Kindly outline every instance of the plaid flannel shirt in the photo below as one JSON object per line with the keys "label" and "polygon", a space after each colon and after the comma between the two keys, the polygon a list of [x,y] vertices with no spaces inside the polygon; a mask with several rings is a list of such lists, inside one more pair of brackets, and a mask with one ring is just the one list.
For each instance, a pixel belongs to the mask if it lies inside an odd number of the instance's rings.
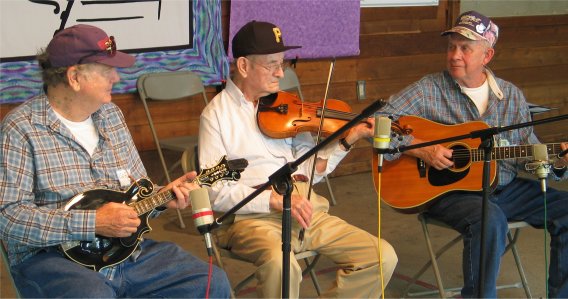
{"label": "plaid flannel shirt", "polygon": [[[73,210],[65,211],[61,208],[75,195],[94,188],[121,190],[117,174],[117,170],[125,170],[134,178],[146,177],[146,172],[127,127],[123,115],[117,106],[111,103],[102,106],[92,117],[100,138],[96,149],[92,156],[78,143],[69,130],[57,117],[43,94],[22,104],[4,118],[1,126],[0,163],[0,238],[6,241],[11,265],[18,264],[43,249],[57,246],[65,241],[93,240],[95,236],[95,210]],[[102,269],[106,277],[113,278],[114,267]]]}
{"label": "plaid flannel shirt", "polygon": [[[486,69],[487,78],[490,89],[487,111],[481,116],[475,104],[464,92],[459,85],[447,71],[428,75],[410,85],[390,98],[387,105],[378,113],[392,115],[396,119],[403,115],[414,115],[446,125],[459,124],[472,121],[482,121],[493,127],[502,127],[532,121],[527,102],[521,90],[511,83],[495,77],[490,70]],[[531,126],[504,132],[496,136],[495,146],[502,146],[540,143]],[[525,159],[507,159],[498,161],[499,169],[498,176],[499,186],[504,186],[510,183],[517,175],[518,169],[524,169]],[[391,143],[391,147],[398,147],[404,145],[409,145],[412,140],[412,136],[403,136],[401,141],[394,139]],[[397,158],[400,154],[386,155],[386,159],[391,160]],[[561,178],[553,175],[556,180]],[[566,179],[566,172],[562,177]]]}

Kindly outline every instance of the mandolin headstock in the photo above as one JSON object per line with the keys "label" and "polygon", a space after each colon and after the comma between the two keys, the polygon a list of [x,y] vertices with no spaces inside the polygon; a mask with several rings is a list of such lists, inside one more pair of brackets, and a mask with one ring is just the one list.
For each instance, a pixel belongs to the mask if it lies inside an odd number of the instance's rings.
{"label": "mandolin headstock", "polygon": [[219,181],[236,181],[240,179],[240,174],[248,165],[248,161],[245,159],[239,159],[227,160],[224,155],[217,164],[213,167],[201,170],[199,174],[194,180],[201,186],[211,186],[215,183]]}

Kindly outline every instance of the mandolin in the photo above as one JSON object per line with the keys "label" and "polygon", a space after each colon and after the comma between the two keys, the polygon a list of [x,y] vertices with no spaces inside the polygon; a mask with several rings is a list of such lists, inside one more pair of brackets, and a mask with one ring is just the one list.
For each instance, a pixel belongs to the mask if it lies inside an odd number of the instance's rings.
{"label": "mandolin", "polygon": [[[93,189],[74,196],[64,207],[66,211],[74,209],[85,210],[93,210],[109,202],[123,203],[133,207],[141,219],[141,223],[136,232],[129,237],[113,238],[96,235],[95,239],[90,241],[68,241],[60,245],[61,250],[67,258],[79,264],[97,271],[120,263],[126,259],[135,251],[142,239],[143,234],[152,230],[148,223],[148,219],[151,211],[176,198],[174,192],[170,190],[154,194],[154,184],[148,179],[139,179],[124,192],[105,189]],[[225,155],[214,167],[201,170],[199,174],[192,182],[202,186],[210,186],[219,181],[236,181],[240,178],[240,174],[248,165],[248,161],[244,159],[227,160]]]}

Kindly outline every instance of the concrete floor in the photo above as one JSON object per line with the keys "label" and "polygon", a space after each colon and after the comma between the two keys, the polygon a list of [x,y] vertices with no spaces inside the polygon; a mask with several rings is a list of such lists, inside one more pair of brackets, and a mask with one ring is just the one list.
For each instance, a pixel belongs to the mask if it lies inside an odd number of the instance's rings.
{"label": "concrete floor", "polygon": [[[399,261],[395,274],[386,288],[385,294],[387,298],[400,298],[410,277],[428,261],[428,255],[420,225],[415,214],[401,214],[382,203],[381,208],[381,237],[391,243],[397,252]],[[370,173],[362,173],[330,179],[338,204],[331,207],[330,212],[377,236],[377,199]],[[168,211],[158,218],[151,220],[150,224],[153,229],[146,237],[177,242],[185,249],[204,259],[207,257],[202,238],[193,226],[190,208],[181,212],[187,228],[181,229],[175,211]],[[523,229],[517,246],[524,266],[533,297],[545,297],[545,251],[543,231],[528,227]],[[439,262],[446,287],[459,287],[462,281],[461,268],[461,243],[457,244]],[[254,267],[248,263],[225,259],[225,265],[230,281],[234,285],[253,271]],[[520,280],[512,256],[509,252],[503,257],[499,284],[510,284]],[[325,289],[331,286],[335,276],[335,268],[333,263],[324,257],[319,262],[316,269],[321,286]],[[150,176],[157,182],[162,175],[159,165],[158,157],[155,151],[141,153]],[[453,231],[434,226],[430,231],[434,246],[437,248],[457,234]],[[14,293],[3,265],[0,275],[0,298],[14,297]],[[433,272],[430,268],[419,280],[420,287],[412,288],[417,291],[436,290]],[[301,286],[301,294],[303,298],[318,297],[309,276],[306,276]],[[499,290],[498,296],[505,298],[522,298],[526,296],[522,288]],[[254,282],[236,295],[242,298],[255,298]],[[315,192],[330,198],[325,184],[318,184]],[[555,183],[549,181],[549,186],[568,190],[568,182]],[[168,160],[172,161],[178,156],[168,152]],[[173,177],[177,177],[182,173],[177,170]],[[427,297],[437,297],[436,293]]]}

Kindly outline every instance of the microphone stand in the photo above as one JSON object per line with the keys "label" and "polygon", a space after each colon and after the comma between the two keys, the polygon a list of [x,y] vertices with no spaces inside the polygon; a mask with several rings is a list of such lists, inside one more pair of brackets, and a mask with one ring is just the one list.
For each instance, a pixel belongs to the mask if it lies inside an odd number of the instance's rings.
{"label": "microphone stand", "polygon": [[534,126],[547,123],[568,119],[568,114],[558,116],[502,127],[493,127],[481,130],[473,131],[467,134],[421,143],[392,149],[377,149],[378,153],[389,154],[401,153],[408,150],[420,148],[438,144],[470,138],[471,139],[480,138],[481,142],[480,147],[484,149],[483,171],[482,178],[482,227],[481,234],[479,276],[478,298],[485,290],[485,285],[484,281],[485,275],[485,261],[487,257],[484,249],[486,242],[486,229],[488,224],[488,220],[486,216],[488,207],[488,202],[491,191],[490,165],[493,145],[493,136],[502,132],[530,126]]}
{"label": "microphone stand", "polygon": [[211,224],[207,228],[208,233],[221,226],[223,221],[240,209],[270,186],[277,192],[283,196],[282,229],[283,272],[282,275],[282,298],[289,298],[290,276],[290,256],[291,248],[290,244],[291,240],[291,196],[293,187],[293,183],[291,177],[292,173],[296,171],[299,165],[315,154],[345,132],[363,120],[367,118],[386,104],[383,100],[377,100],[366,108],[357,116],[310,150],[293,162],[288,163],[269,176],[269,181],[259,186],[256,190],[218,218]]}

